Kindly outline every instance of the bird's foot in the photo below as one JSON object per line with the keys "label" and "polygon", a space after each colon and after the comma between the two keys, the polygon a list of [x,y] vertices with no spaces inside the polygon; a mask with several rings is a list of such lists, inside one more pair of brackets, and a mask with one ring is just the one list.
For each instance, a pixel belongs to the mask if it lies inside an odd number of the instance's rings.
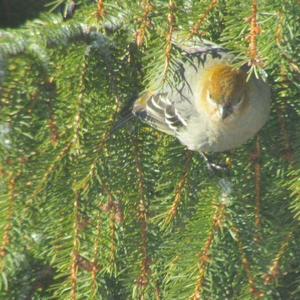
{"label": "bird's foot", "polygon": [[216,164],[211,161],[203,152],[200,152],[201,155],[204,159],[207,165],[208,170],[215,175],[220,176],[225,175],[229,175],[230,173],[231,165],[231,161],[226,159],[226,165],[222,164]]}

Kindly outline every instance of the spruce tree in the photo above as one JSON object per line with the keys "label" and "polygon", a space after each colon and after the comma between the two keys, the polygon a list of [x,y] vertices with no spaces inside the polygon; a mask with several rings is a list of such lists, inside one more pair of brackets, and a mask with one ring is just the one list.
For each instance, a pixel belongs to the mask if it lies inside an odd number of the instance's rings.
{"label": "spruce tree", "polygon": [[[300,299],[300,216],[299,177],[300,45],[300,6],[297,0],[251,0],[247,1],[227,0],[143,0],[139,1],[125,0],[52,0],[37,9],[49,10],[17,28],[2,28],[0,34],[0,299],[205,299],[239,299]],[[178,85],[176,73],[182,59],[181,51],[171,42],[179,35],[189,40],[207,39],[225,47],[236,55],[236,65],[250,65],[250,73],[267,80],[272,89],[272,110],[270,118],[258,135],[237,150],[211,155],[215,162],[230,162],[230,175],[217,176],[210,173],[199,154],[189,151],[175,139],[134,120],[117,130],[113,130],[140,93],[148,89],[157,89],[166,84]],[[32,18],[34,12],[28,8],[26,16],[19,11],[19,19]],[[35,1],[27,1],[30,8]],[[12,25],[17,26],[17,20],[12,20]]]}

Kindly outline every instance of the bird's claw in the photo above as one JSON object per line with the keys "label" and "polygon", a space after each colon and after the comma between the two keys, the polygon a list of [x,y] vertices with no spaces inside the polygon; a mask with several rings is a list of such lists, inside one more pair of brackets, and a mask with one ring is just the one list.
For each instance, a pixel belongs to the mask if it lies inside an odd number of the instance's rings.
{"label": "bird's claw", "polygon": [[231,160],[226,160],[226,165],[222,165],[216,164],[210,161],[210,159],[202,152],[200,152],[201,155],[204,159],[205,160],[209,171],[215,175],[220,176],[225,175],[229,175],[230,173],[231,166],[232,164]]}
{"label": "bird's claw", "polygon": [[227,165],[221,165],[210,162],[207,162],[207,167],[210,172],[215,175],[228,175],[230,174],[230,170]]}

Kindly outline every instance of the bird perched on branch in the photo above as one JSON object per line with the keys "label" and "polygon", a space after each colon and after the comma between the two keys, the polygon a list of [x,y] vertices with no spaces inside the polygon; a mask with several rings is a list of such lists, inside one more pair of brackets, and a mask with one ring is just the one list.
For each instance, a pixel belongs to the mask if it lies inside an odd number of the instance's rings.
{"label": "bird perched on branch", "polygon": [[247,67],[237,68],[233,66],[234,56],[221,47],[210,42],[202,42],[197,44],[187,45],[174,45],[182,51],[185,58],[177,72],[180,79],[178,85],[168,85],[157,91],[147,91],[136,100],[133,107],[133,114],[144,122],[161,131],[176,137],[191,150],[200,152],[211,168],[218,168],[218,165],[211,164],[204,152],[220,152],[233,149],[243,144],[255,135],[267,121],[270,111],[271,98],[269,86],[262,80],[253,76],[247,77]]}

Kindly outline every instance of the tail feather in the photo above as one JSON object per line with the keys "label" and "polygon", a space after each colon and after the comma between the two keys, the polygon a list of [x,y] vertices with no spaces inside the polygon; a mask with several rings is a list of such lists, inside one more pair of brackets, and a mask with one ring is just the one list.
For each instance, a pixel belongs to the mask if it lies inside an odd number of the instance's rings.
{"label": "tail feather", "polygon": [[120,129],[126,126],[127,123],[129,122],[135,117],[131,111],[128,112],[120,118],[113,128],[112,127],[112,132],[110,133],[114,133]]}

